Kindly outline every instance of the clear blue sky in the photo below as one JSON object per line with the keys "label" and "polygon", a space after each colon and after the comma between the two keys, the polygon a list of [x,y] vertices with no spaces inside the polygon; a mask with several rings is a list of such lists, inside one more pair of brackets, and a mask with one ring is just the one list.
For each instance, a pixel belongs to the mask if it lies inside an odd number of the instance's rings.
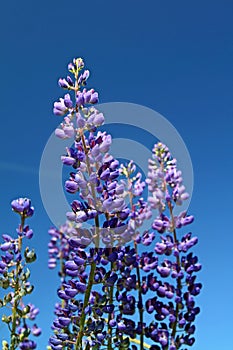
{"label": "clear blue sky", "polygon": [[[199,237],[199,244],[196,250],[204,267],[200,275],[204,288],[198,302],[202,310],[198,318],[195,350],[229,350],[232,346],[233,282],[233,265],[232,252],[233,240],[231,220],[232,214],[232,187],[233,167],[232,162],[233,132],[233,72],[232,68],[233,52],[233,4],[231,0],[162,1],[157,0],[79,1],[50,0],[46,1],[12,0],[2,2],[0,27],[1,39],[0,73],[1,79],[1,149],[0,168],[1,172],[0,193],[0,232],[14,232],[18,220],[10,208],[10,201],[19,196],[30,196],[36,209],[36,214],[30,221],[35,233],[32,243],[36,248],[39,258],[31,272],[36,289],[32,299],[42,309],[37,323],[45,328],[38,347],[44,350],[50,333],[48,323],[54,318],[51,314],[56,293],[56,278],[53,273],[47,270],[47,231],[51,224],[43,208],[39,193],[38,172],[41,155],[48,138],[60,120],[52,115],[52,103],[62,93],[57,86],[58,77],[66,75],[66,65],[74,57],[84,57],[91,74],[90,83],[100,92],[100,102],[123,101],[137,103],[151,108],[161,113],[174,125],[184,140],[192,158],[195,180],[193,197],[189,211],[197,217],[192,229]],[[4,329],[0,328],[0,340],[4,334]]]}

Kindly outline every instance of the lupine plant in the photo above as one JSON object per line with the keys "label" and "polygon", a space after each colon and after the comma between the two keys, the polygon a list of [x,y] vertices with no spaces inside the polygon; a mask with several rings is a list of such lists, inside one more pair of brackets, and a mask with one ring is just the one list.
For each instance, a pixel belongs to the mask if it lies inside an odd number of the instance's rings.
{"label": "lupine plant", "polygon": [[67,213],[67,222],[59,228],[50,228],[49,257],[49,269],[57,267],[61,282],[57,292],[60,301],[55,304],[55,318],[52,326],[53,334],[49,340],[49,349],[55,350],[72,349],[76,350],[119,349],[184,350],[193,345],[195,329],[194,321],[200,310],[196,305],[195,298],[200,293],[201,285],[196,279],[196,274],[201,268],[196,255],[189,250],[198,242],[197,237],[193,237],[191,232],[184,232],[186,226],[192,223],[194,218],[185,211],[175,216],[174,208],[181,205],[188,197],[182,182],[182,174],[177,168],[177,163],[165,145],[159,142],[154,146],[148,165],[148,173],[145,179],[139,171],[133,161],[123,165],[111,155],[110,150],[112,140],[110,135],[103,131],[104,117],[94,106],[98,101],[98,93],[93,89],[86,88],[89,71],[84,69],[84,61],[79,57],[68,65],[69,76],[59,79],[59,85],[68,92],[54,104],[54,114],[65,118],[55,132],[58,137],[64,139],[73,139],[73,146],[66,149],[66,154],[61,156],[62,163],[71,168],[69,177],[65,183],[65,190],[75,197],[71,204],[71,211]]}
{"label": "lupine plant", "polygon": [[41,328],[36,326],[35,319],[39,311],[31,302],[25,304],[24,300],[26,296],[32,293],[34,287],[29,283],[30,273],[28,265],[36,260],[36,255],[34,250],[29,249],[29,247],[24,247],[24,241],[32,239],[33,231],[25,223],[26,219],[33,215],[34,209],[31,205],[31,201],[26,198],[20,198],[12,201],[11,206],[13,211],[20,215],[20,224],[16,231],[17,233],[16,238],[7,234],[2,235],[4,242],[0,245],[0,249],[2,253],[0,263],[0,286],[4,291],[4,297],[0,301],[0,307],[6,310],[2,317],[2,322],[7,325],[10,335],[10,341],[2,340],[2,350],[12,350],[19,349],[23,350],[36,348],[36,342],[31,340],[31,336],[38,337],[41,333]]}

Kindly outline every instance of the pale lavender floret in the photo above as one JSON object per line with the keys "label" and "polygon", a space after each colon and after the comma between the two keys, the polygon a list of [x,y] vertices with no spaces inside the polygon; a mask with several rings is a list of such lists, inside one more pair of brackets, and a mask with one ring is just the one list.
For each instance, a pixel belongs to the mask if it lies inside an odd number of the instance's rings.
{"label": "pale lavender floret", "polygon": [[59,86],[64,89],[69,89],[69,84],[65,78],[60,78],[58,81]]}
{"label": "pale lavender floret", "polygon": [[72,157],[68,156],[61,156],[61,161],[62,159],[63,164],[68,165],[69,165],[69,166],[74,164],[76,161],[77,160]]}
{"label": "pale lavender floret", "polygon": [[10,235],[6,234],[2,234],[2,236],[4,240],[4,241],[8,242],[13,241],[13,239]]}
{"label": "pale lavender floret", "polygon": [[[70,63],[68,64],[68,70],[73,73],[75,69],[75,66],[73,65],[76,64],[73,62],[73,63]],[[73,64],[74,63],[74,64]]]}
{"label": "pale lavender floret", "polygon": [[113,200],[112,205],[113,209],[120,211],[121,209],[125,204],[125,202],[123,198],[117,198]]}
{"label": "pale lavender floret", "polygon": [[73,137],[75,132],[74,129],[73,125],[64,125],[63,128],[64,134],[65,134],[67,138],[69,138]]}
{"label": "pale lavender floret", "polygon": [[104,115],[101,113],[97,113],[99,114],[95,114],[94,117],[93,123],[96,127],[101,125],[103,124],[105,119],[104,120]]}
{"label": "pale lavender floret", "polygon": [[99,149],[101,152],[105,153],[109,151],[112,141],[111,135],[104,135],[103,138],[103,142],[100,144]]}
{"label": "pale lavender floret", "polygon": [[62,139],[66,139],[67,137],[67,136],[64,131],[63,129],[57,128],[55,130],[55,134],[58,138]]}
{"label": "pale lavender floret", "polygon": [[97,184],[98,181],[96,173],[91,173],[89,177],[89,182],[93,184]]}
{"label": "pale lavender floret", "polygon": [[83,93],[79,91],[78,90],[76,97],[76,104],[78,107],[83,106],[85,102]]}
{"label": "pale lavender floret", "polygon": [[98,103],[98,99],[99,101],[98,97],[98,93],[93,91],[91,95],[91,97],[89,103],[94,104]]}
{"label": "pale lavender floret", "polygon": [[32,333],[34,336],[38,336],[41,335],[42,331],[42,329],[38,327],[34,324],[31,329]]}
{"label": "pale lavender floret", "polygon": [[67,192],[71,193],[75,193],[77,192],[79,187],[78,188],[78,184],[75,181],[71,180],[67,180],[65,183],[65,188]]}
{"label": "pale lavender floret", "polygon": [[34,305],[30,303],[28,304],[30,308],[30,312],[28,316],[29,319],[31,320],[35,320],[35,319],[39,312],[39,308],[36,308],[35,305]]}
{"label": "pale lavender floret", "polygon": [[[96,157],[100,154],[99,145],[97,144],[92,148],[91,153],[93,157]],[[102,155],[101,156],[102,158]]]}
{"label": "pale lavender floret", "polygon": [[112,170],[116,170],[119,166],[119,161],[117,159],[113,159],[115,160],[111,161],[109,168]]}
{"label": "pale lavender floret", "polygon": [[55,268],[57,263],[57,259],[55,258],[49,258],[48,262],[48,266],[50,269],[54,269]]}
{"label": "pale lavender floret", "polygon": [[10,242],[6,242],[0,245],[0,249],[3,251],[5,251],[9,250],[13,248],[13,244]]}
{"label": "pale lavender floret", "polygon": [[183,200],[185,200],[189,198],[188,192],[187,194],[185,191],[185,186],[183,185],[177,184],[175,188],[173,190],[172,197],[176,203],[178,205],[182,205]]}
{"label": "pale lavender floret", "polygon": [[79,85],[86,85],[86,82],[89,77],[90,73],[89,70],[85,70],[79,77],[78,82]]}
{"label": "pale lavender floret", "polygon": [[76,173],[75,178],[75,180],[78,185],[80,189],[86,189],[87,185],[87,183],[83,177],[82,173],[81,172],[77,172],[79,173]]}
{"label": "pale lavender floret", "polygon": [[148,179],[145,181],[149,184],[149,188],[148,188],[152,193],[153,191],[153,196],[149,196],[148,199],[148,201],[153,209],[158,209],[162,212],[165,207],[165,200],[164,202],[165,197],[164,193],[162,191],[159,187],[154,188],[154,186],[151,186],[150,188],[150,183],[152,183],[152,180]]}
{"label": "pale lavender floret", "polygon": [[75,221],[76,217],[76,214],[73,212],[68,212],[67,211],[66,216],[69,221]]}
{"label": "pale lavender floret", "polygon": [[63,98],[61,98],[60,97],[59,102],[54,102],[54,104],[53,113],[58,116],[63,116],[67,113],[68,109],[65,104]]}
{"label": "pale lavender floret", "polygon": [[85,103],[89,103],[91,99],[92,91],[93,90],[86,91],[85,89],[84,92],[84,96],[83,94],[85,102]]}
{"label": "pale lavender floret", "polygon": [[87,221],[88,217],[86,213],[86,212],[81,210],[81,211],[76,212],[76,216],[75,220],[77,223],[81,223]]}
{"label": "pale lavender floret", "polygon": [[125,189],[125,186],[122,184],[118,185],[117,185],[115,190],[116,194],[116,195],[120,195],[124,193]]}
{"label": "pale lavender floret", "polygon": [[71,77],[69,76],[68,75],[66,79],[67,81],[70,86],[74,86],[74,83]]}
{"label": "pale lavender floret", "polygon": [[80,113],[77,113],[76,116],[76,121],[78,128],[84,128],[86,124],[86,122],[84,118],[82,117]]}

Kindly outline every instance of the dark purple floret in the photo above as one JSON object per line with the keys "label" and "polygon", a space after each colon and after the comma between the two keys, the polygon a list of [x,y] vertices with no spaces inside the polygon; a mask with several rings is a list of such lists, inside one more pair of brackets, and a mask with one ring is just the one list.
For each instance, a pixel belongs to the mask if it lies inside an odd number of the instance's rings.
{"label": "dark purple floret", "polygon": [[66,327],[70,324],[71,320],[70,318],[66,317],[60,317],[59,316],[58,321],[62,327],[63,326]]}
{"label": "dark purple floret", "polygon": [[29,350],[36,349],[37,346],[35,342],[30,340],[24,340],[20,345],[20,349],[23,350]]}

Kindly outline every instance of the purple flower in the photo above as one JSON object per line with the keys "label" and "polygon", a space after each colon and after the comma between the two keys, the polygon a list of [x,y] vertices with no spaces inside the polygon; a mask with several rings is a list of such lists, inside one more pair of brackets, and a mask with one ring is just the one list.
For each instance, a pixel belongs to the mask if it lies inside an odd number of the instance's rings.
{"label": "purple flower", "polygon": [[35,342],[27,339],[24,340],[24,341],[20,343],[20,349],[23,350],[29,350],[36,349],[36,347],[37,347]]}
{"label": "purple flower", "polygon": [[42,329],[38,327],[37,326],[35,323],[31,329],[32,333],[34,336],[38,336],[41,335],[42,331]]}
{"label": "purple flower", "polygon": [[59,102],[54,102],[54,104],[53,113],[58,116],[64,116],[68,111],[68,107],[66,106],[63,98],[61,98],[60,97]]}
{"label": "purple flower", "polygon": [[60,317],[59,316],[58,321],[62,327],[63,326],[66,327],[70,324],[71,320],[70,318],[66,317]]}
{"label": "purple flower", "polygon": [[81,85],[85,86],[86,84],[87,79],[89,78],[90,72],[87,70],[86,70],[79,76],[78,83],[80,85]]}
{"label": "purple flower", "polygon": [[34,211],[34,209],[31,205],[31,200],[27,198],[18,198],[20,199],[13,200],[11,203],[12,209],[16,212],[25,217],[29,217],[33,215]]}
{"label": "purple flower", "polygon": [[71,193],[75,193],[77,192],[79,187],[77,183],[78,182],[76,182],[73,180],[69,180],[65,182],[65,188],[67,192]]}
{"label": "purple flower", "polygon": [[77,282],[76,285],[77,290],[82,293],[84,293],[85,292],[87,287],[84,283],[80,282]]}
{"label": "purple flower", "polygon": [[69,89],[70,86],[67,80],[63,78],[64,79],[60,78],[58,81],[58,83],[60,87],[65,89]]}
{"label": "purple flower", "polygon": [[11,250],[13,248],[13,244],[10,242],[6,242],[0,245],[0,249],[3,251]]}

